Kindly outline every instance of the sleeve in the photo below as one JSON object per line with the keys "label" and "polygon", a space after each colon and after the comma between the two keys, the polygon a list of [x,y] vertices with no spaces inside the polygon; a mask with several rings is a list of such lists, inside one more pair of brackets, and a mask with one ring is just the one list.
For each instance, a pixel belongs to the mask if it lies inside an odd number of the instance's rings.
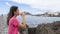
{"label": "sleeve", "polygon": [[18,20],[14,19],[12,24],[15,26],[18,26],[19,23]]}

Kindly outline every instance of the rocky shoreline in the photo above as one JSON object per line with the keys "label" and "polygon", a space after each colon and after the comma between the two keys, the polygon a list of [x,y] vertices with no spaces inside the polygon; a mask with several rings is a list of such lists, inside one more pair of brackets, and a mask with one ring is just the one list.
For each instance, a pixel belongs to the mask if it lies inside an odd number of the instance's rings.
{"label": "rocky shoreline", "polygon": [[44,24],[39,24],[37,27],[33,28],[28,28],[28,34],[60,34],[60,21],[56,21],[56,22]]}
{"label": "rocky shoreline", "polygon": [[36,30],[36,34],[60,34],[60,21],[56,21],[56,22],[46,24],[42,24],[38,25]]}

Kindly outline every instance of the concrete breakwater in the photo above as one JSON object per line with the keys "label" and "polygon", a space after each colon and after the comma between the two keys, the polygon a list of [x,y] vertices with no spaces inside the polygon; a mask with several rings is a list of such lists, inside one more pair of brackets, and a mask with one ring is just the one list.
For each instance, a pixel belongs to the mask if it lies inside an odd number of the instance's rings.
{"label": "concrete breakwater", "polygon": [[7,34],[7,29],[6,18],[2,16],[0,16],[0,34]]}

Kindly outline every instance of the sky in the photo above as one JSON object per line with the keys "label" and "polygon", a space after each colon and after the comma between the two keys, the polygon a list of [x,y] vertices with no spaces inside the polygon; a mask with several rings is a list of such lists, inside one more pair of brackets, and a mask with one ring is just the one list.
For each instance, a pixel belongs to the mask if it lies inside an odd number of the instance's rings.
{"label": "sky", "polygon": [[0,14],[4,13],[2,14],[4,14],[8,13],[11,6],[18,6],[21,13],[23,11],[29,12],[33,14],[42,14],[46,12],[51,12],[49,11],[53,12],[60,11],[60,0],[0,0]]}

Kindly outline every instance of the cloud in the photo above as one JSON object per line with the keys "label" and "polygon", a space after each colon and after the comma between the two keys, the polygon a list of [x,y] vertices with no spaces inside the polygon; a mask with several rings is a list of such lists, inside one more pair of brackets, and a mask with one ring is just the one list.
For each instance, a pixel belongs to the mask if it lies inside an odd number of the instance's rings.
{"label": "cloud", "polygon": [[10,7],[11,6],[8,2],[4,3]]}
{"label": "cloud", "polygon": [[8,0],[11,1],[16,2],[21,4],[21,3],[29,5],[33,8],[42,9],[51,9],[56,10],[60,10],[60,0]]}

